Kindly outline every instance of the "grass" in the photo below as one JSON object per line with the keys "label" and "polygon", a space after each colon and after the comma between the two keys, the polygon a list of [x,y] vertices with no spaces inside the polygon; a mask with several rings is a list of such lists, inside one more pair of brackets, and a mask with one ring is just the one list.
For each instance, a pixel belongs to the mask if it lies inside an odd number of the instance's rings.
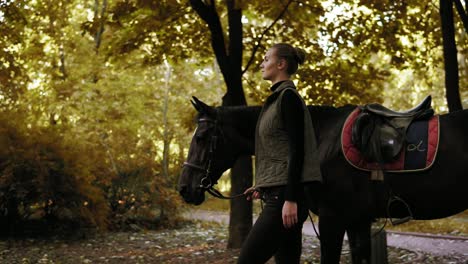
{"label": "grass", "polygon": [[[434,234],[445,234],[459,236],[468,236],[468,210],[450,217],[434,220],[413,220],[397,226],[392,226],[390,222],[387,223],[385,228],[388,230],[406,232],[431,233]],[[218,211],[229,212],[230,208],[230,202],[227,200],[222,200],[207,196],[207,200],[201,205],[196,207],[199,209],[213,211]],[[261,204],[259,200],[255,200],[253,206],[253,211],[258,214],[261,210]],[[381,219],[374,225],[379,226],[386,220]]]}

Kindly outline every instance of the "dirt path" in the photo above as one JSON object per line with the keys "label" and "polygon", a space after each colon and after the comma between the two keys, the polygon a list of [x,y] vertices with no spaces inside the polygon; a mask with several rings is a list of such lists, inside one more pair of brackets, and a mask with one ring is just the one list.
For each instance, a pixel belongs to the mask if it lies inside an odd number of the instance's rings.
{"label": "dirt path", "polygon": [[[468,237],[445,236],[438,238],[431,237],[430,235],[418,233],[408,233],[387,231],[387,245],[393,247],[414,251],[429,253],[429,254],[443,256],[457,256],[462,262],[460,263],[468,263]],[[218,222],[227,225],[229,222],[229,217],[227,213],[202,210],[195,210],[186,215],[190,218],[201,220]],[[315,237],[316,235],[310,220],[304,224],[303,233],[306,235]],[[317,229],[317,223],[315,223],[316,227]]]}

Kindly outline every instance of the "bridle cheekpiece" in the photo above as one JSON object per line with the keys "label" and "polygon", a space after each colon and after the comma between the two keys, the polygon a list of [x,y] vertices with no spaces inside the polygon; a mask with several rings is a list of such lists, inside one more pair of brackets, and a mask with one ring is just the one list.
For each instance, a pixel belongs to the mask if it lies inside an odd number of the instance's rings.
{"label": "bridle cheekpiece", "polygon": [[221,192],[214,188],[214,186],[217,182],[212,180],[211,173],[212,165],[214,157],[215,152],[217,147],[218,138],[217,134],[218,130],[218,119],[200,118],[197,123],[201,123],[205,122],[214,124],[214,132],[210,138],[209,147],[208,158],[206,166],[196,164],[186,161],[183,163],[183,167],[187,167],[198,170],[204,172],[204,175],[200,181],[199,187],[205,190],[209,193],[215,197],[222,199],[233,199],[239,197],[244,196],[244,193],[233,196],[224,196]]}
{"label": "bridle cheekpiece", "polygon": [[217,119],[202,118],[198,120],[198,122],[199,123],[205,122],[214,123],[214,132],[210,139],[209,148],[208,159],[206,167],[201,165],[199,165],[185,161],[183,164],[183,166],[202,171],[205,173],[204,177],[201,179],[199,187],[208,190],[214,186],[211,176],[211,170],[214,153],[216,149],[217,145],[217,137],[216,133],[218,128],[218,123]]}

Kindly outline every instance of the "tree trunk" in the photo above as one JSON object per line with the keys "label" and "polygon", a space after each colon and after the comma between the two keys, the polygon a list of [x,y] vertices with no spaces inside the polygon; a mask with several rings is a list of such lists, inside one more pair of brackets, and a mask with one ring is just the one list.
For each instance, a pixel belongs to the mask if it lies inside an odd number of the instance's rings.
{"label": "tree trunk", "polygon": [[[230,79],[227,86],[227,92],[223,98],[223,105],[246,105],[246,101],[242,83],[243,34],[241,21],[242,17],[242,10],[236,7],[235,0],[227,0],[228,13],[229,33],[229,42],[228,53],[229,65],[228,69],[230,73]],[[232,200],[231,201],[228,248],[240,248],[245,240],[252,226],[252,202],[241,198]],[[231,193],[236,195],[243,192],[253,184],[252,162],[251,157],[246,156],[238,159],[231,172]]]}
{"label": "tree trunk", "polygon": [[169,63],[165,61],[166,68],[165,79],[165,90],[163,108],[163,130],[164,128],[163,135],[163,157],[162,162],[163,176],[165,179],[169,179],[169,155],[170,143],[171,139],[169,135],[168,122],[168,108],[169,92],[169,88],[170,90],[169,84],[171,73],[171,67]]}
{"label": "tree trunk", "polygon": [[[229,27],[229,40],[227,46],[224,35],[221,22],[215,6],[216,1],[206,2],[199,0],[190,0],[191,6],[197,13],[207,24],[211,33],[211,42],[214,53],[227,87],[227,91],[223,98],[223,106],[227,106],[246,105],[245,95],[243,90],[242,81],[242,41],[243,37],[242,30],[242,10],[238,7],[236,7],[235,0],[227,0],[228,19]],[[233,199],[231,203],[228,246],[230,248],[240,248],[252,226],[252,203],[243,199]],[[231,190],[232,194],[237,194],[243,192],[252,185],[252,166],[250,157],[242,157],[236,163],[231,172]]]}
{"label": "tree trunk", "polygon": [[443,51],[444,59],[445,77],[446,95],[449,112],[451,112],[463,109],[461,102],[459,91],[459,79],[457,55],[457,50],[455,40],[453,9],[453,0],[440,0],[440,6],[441,26],[443,38]]}
{"label": "tree trunk", "polygon": [[[248,201],[243,197],[241,198],[231,200],[230,204],[231,208],[230,213],[229,231],[228,248],[240,248],[245,240],[252,226],[253,219],[252,214],[252,201]],[[236,195],[245,191],[245,189],[251,186],[253,181],[252,164],[251,156],[245,156],[238,159],[231,171],[231,195]]]}

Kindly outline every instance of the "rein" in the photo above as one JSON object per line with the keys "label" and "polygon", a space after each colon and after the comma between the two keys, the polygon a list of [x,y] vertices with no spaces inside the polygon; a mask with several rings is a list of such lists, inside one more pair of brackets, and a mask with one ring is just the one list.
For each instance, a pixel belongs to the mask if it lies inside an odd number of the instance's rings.
{"label": "rein", "polygon": [[218,137],[216,134],[218,130],[218,121],[216,118],[215,120],[207,118],[202,118],[198,120],[198,124],[202,122],[214,123],[214,132],[210,139],[209,146],[209,151],[207,165],[206,167],[186,161],[183,164],[183,166],[202,171],[205,173],[203,178],[200,181],[199,187],[206,191],[214,197],[221,199],[233,199],[244,196],[246,195],[243,193],[237,195],[231,196],[227,196],[223,195],[220,191],[214,188],[214,186],[217,182],[212,180],[211,173],[211,169],[214,156],[216,150]]}

